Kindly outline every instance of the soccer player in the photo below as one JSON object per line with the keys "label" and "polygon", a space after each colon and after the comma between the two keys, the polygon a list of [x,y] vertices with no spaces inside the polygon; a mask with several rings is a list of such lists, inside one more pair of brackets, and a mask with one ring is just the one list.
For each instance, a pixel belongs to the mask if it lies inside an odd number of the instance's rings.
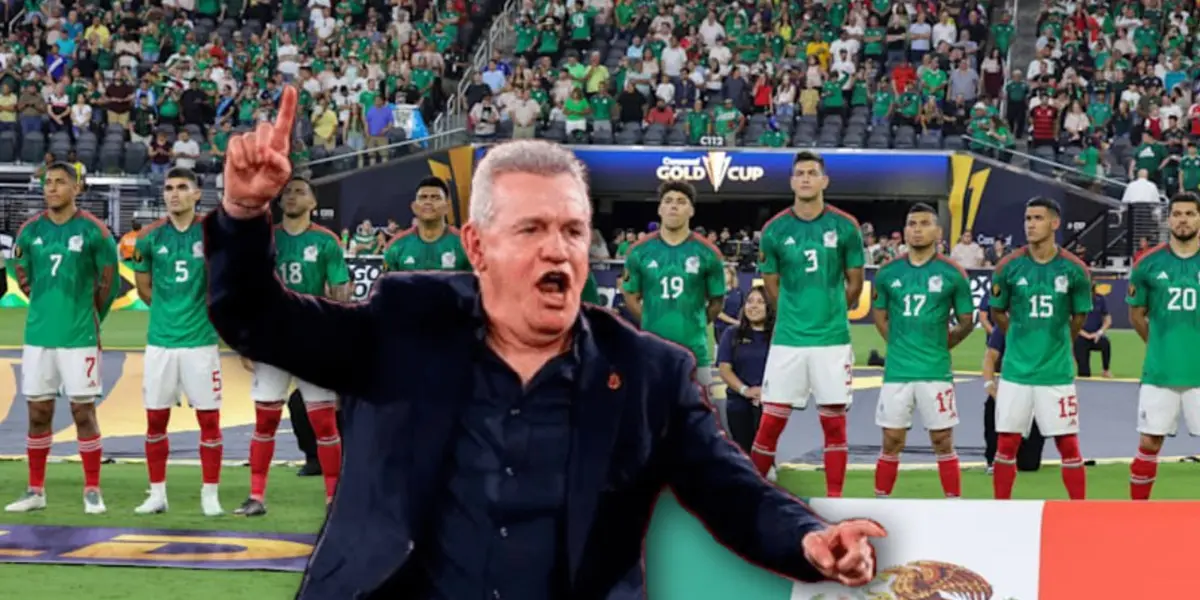
{"label": "soccer player", "polygon": [[441,179],[429,176],[418,183],[416,197],[410,206],[417,219],[417,226],[400,232],[385,246],[383,263],[385,271],[426,271],[433,270],[456,271],[470,271],[471,267],[463,249],[457,229],[447,225],[446,218],[450,210],[448,185]]}
{"label": "soccer player", "polygon": [[[318,459],[324,479],[327,503],[332,500],[340,470],[341,442],[337,427],[335,393],[299,379],[280,369],[263,363],[254,363],[251,395],[256,407],[255,431],[250,444],[251,489],[249,498],[235,511],[235,515],[258,516],[266,514],[265,494],[270,464],[274,455],[276,433],[290,385],[294,379],[306,405],[306,413],[316,434]],[[338,301],[348,301],[349,275],[339,240],[334,233],[311,222],[311,212],[316,206],[316,199],[310,182],[297,176],[285,187],[282,197],[283,222],[275,230],[276,261],[279,279],[292,291],[315,296],[327,295]]]}
{"label": "soccer player", "polygon": [[1129,278],[1128,301],[1132,325],[1147,345],[1139,394],[1138,421],[1139,447],[1131,467],[1131,496],[1133,500],[1149,500],[1156,475],[1158,455],[1165,435],[1174,435],[1181,412],[1191,435],[1200,435],[1200,373],[1193,354],[1196,340],[1200,337],[1200,313],[1197,299],[1200,295],[1200,196],[1185,191],[1170,198],[1168,223],[1170,232],[1169,243],[1158,246],[1141,257],[1135,264]]}
{"label": "soccer player", "polygon": [[28,403],[29,419],[27,449],[29,476],[26,494],[5,507],[7,512],[26,512],[46,508],[44,485],[46,465],[51,446],[56,398],[61,386],[69,399],[84,475],[83,503],[86,514],[101,514],[106,512],[99,485],[102,454],[101,433],[96,419],[94,402],[102,393],[98,324],[106,317],[117,292],[114,285],[118,259],[116,244],[107,226],[93,215],[78,208],[76,201],[83,185],[73,164],[53,163],[45,172],[43,187],[46,209],[25,223],[17,233],[12,263],[18,284],[29,298],[22,362],[22,391]]}
{"label": "soccer player", "polygon": [[691,184],[680,181],[668,181],[659,186],[659,214],[662,224],[659,230],[631,246],[625,260],[622,289],[626,305],[633,316],[640,321],[642,329],[688,348],[696,357],[698,382],[706,388],[712,384],[712,349],[708,342],[707,328],[722,308],[725,294],[724,265],[720,251],[710,242],[690,229],[690,219],[694,216],[696,192]]}
{"label": "soccer player", "polygon": [[149,497],[134,511],[138,514],[155,514],[167,511],[166,466],[170,451],[167,431],[172,407],[178,403],[181,393],[186,394],[200,428],[199,452],[202,468],[201,509],[205,516],[222,515],[218,494],[223,449],[219,415],[222,393],[222,376],[217,334],[207,315],[207,287],[202,226],[195,210],[201,191],[195,173],[188,169],[177,167],[167,172],[162,195],[169,216],[141,229],[134,246],[132,261],[139,296],[150,308],[143,382],[143,398],[147,416],[145,449],[150,487]]}
{"label": "soccer player", "polygon": [[1044,437],[1053,437],[1062,459],[1062,478],[1070,499],[1084,499],[1086,495],[1086,475],[1078,441],[1079,407],[1075,384],[1076,370],[1072,349],[1074,340],[1092,306],[1092,290],[1088,269],[1079,258],[1056,245],[1055,234],[1060,225],[1061,209],[1056,201],[1036,196],[1026,203],[1025,231],[1028,244],[998,262],[993,273],[990,304],[993,321],[1006,335],[1004,366],[996,394],[997,452],[994,463],[993,487],[995,499],[1010,499],[1016,476],[1016,457],[1024,434],[1028,433],[1035,420]]}
{"label": "soccer player", "polygon": [[762,384],[763,416],[750,455],[761,474],[770,475],[778,442],[793,408],[806,409],[810,394],[815,398],[824,439],[824,461],[827,496],[841,497],[848,460],[846,409],[852,400],[853,353],[851,348],[848,309],[857,304],[863,286],[864,248],[858,222],[850,215],[825,203],[823,193],[829,182],[821,155],[803,150],[794,157],[791,180],[795,204],[766,222],[760,239],[759,266],[770,301],[776,306],[776,324]]}
{"label": "soccer player", "polygon": [[[961,496],[961,479],[958,460],[953,443],[953,429],[958,423],[950,351],[972,332],[974,309],[969,280],[962,267],[937,251],[937,242],[943,238],[935,210],[927,204],[918,203],[907,214],[904,236],[909,252],[881,266],[874,280],[873,306],[875,326],[889,348],[876,413],[876,422],[883,430],[882,450],[876,466],[875,479],[876,496],[886,497],[892,494],[914,409],[920,412],[922,421],[928,430],[937,461],[940,480],[946,497],[956,498]],[[953,314],[955,325],[946,333]]]}

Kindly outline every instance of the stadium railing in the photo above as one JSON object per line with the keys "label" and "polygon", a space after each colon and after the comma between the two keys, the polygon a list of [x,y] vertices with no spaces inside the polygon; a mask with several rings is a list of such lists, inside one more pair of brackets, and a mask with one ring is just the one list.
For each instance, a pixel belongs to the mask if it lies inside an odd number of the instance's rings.
{"label": "stadium railing", "polygon": [[466,118],[469,107],[462,106],[462,101],[474,73],[483,71],[490,59],[494,50],[499,47],[504,47],[512,43],[515,36],[515,25],[522,3],[518,0],[508,0],[492,22],[487,33],[477,47],[468,66],[452,96],[448,99],[445,109],[434,121],[432,131],[436,132],[466,127]]}

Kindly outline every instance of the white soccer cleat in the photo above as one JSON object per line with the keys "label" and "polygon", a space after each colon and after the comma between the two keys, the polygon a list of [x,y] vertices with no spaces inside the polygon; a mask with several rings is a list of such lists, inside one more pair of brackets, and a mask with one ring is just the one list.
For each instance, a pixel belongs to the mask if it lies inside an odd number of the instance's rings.
{"label": "white soccer cleat", "polygon": [[99,490],[89,490],[84,493],[84,502],[85,514],[105,514],[107,510]]}
{"label": "white soccer cleat", "polygon": [[145,515],[152,514],[159,514],[167,512],[169,506],[166,497],[152,494],[147,497],[145,501],[134,510],[135,514]]}
{"label": "white soccer cleat", "polygon": [[772,482],[777,482],[777,470],[775,466],[772,466],[767,473],[766,476],[767,481]]}
{"label": "white soccer cleat", "polygon": [[207,486],[201,489],[201,505],[202,513],[208,517],[213,517],[223,515],[224,511],[220,503],[218,494],[216,488],[208,488]]}
{"label": "white soccer cleat", "polygon": [[5,508],[5,512],[16,513],[22,513],[46,509],[46,497],[44,492],[36,492],[32,490],[28,490],[20,499],[9,504]]}

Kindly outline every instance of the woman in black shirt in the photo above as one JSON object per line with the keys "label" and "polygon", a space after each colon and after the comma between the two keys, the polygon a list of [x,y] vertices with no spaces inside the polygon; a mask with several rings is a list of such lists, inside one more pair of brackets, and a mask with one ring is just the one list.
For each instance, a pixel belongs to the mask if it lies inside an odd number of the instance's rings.
{"label": "woman in black shirt", "polygon": [[774,317],[766,296],[765,288],[757,285],[746,294],[738,325],[724,330],[719,342],[717,360],[721,379],[727,384],[726,398],[727,422],[730,436],[745,452],[749,453],[761,418],[761,386],[765,369]]}

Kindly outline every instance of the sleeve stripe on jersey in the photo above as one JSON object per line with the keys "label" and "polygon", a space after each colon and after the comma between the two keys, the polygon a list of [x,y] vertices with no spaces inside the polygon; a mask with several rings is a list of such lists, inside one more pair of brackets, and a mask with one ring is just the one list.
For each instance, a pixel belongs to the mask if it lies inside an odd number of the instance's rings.
{"label": "sleeve stripe on jersey", "polygon": [[631,244],[627,250],[626,255],[627,257],[635,248],[660,237],[660,231],[650,232],[644,239],[636,241]]}
{"label": "sleeve stripe on jersey", "polygon": [[[391,246],[403,238],[413,234],[418,230],[415,226],[403,230],[399,232],[390,240],[384,245],[380,252],[385,255]],[[337,238],[340,246],[340,238]]]}
{"label": "sleeve stripe on jersey", "polygon": [[909,256],[907,252],[886,258],[878,267],[877,270],[881,272],[884,267],[902,260],[907,260]]}
{"label": "sleeve stripe on jersey", "polygon": [[323,226],[313,223],[310,226],[310,230],[326,234],[332,238],[336,244],[340,246],[340,238],[331,230]]}
{"label": "sleeve stripe on jersey", "polygon": [[77,215],[92,222],[94,224],[102,231],[104,237],[112,237],[112,234],[107,224],[93,214],[85,210],[79,209]]}
{"label": "sleeve stripe on jersey", "polygon": [[1143,260],[1160,251],[1168,247],[1168,243],[1160,243],[1152,247],[1140,256],[1135,259],[1132,266],[1135,267]]}
{"label": "sleeve stripe on jersey", "polygon": [[1023,246],[1001,259],[994,267],[993,272],[993,276],[999,275],[1008,263],[1012,260],[1021,256],[1024,256],[1027,252],[1027,247]]}
{"label": "sleeve stripe on jersey", "polygon": [[1083,270],[1085,275],[1090,281],[1091,277],[1090,269],[1085,262],[1073,253],[1066,250],[1066,249],[1059,247],[1059,255],[1079,266]]}
{"label": "sleeve stripe on jersey", "polygon": [[860,227],[859,221],[851,214],[835,206],[826,203],[824,206],[826,212],[838,216],[847,220],[856,228]]}
{"label": "sleeve stripe on jersey", "polygon": [[146,238],[149,234],[169,221],[167,217],[162,217],[143,227],[139,232],[137,238],[142,239]]}
{"label": "sleeve stripe on jersey", "polygon": [[939,260],[953,267],[965,279],[969,281],[969,277],[965,269],[950,257],[947,256],[939,252],[935,254],[934,260]]}
{"label": "sleeve stripe on jersey", "polygon": [[788,207],[780,211],[773,216],[765,222],[761,229],[764,232],[777,220],[784,217],[790,213],[792,213],[792,208]]}
{"label": "sleeve stripe on jersey", "polygon": [[714,253],[721,262],[724,262],[724,256],[718,247],[712,242],[705,237],[696,232],[692,231],[691,237],[700,242]]}

